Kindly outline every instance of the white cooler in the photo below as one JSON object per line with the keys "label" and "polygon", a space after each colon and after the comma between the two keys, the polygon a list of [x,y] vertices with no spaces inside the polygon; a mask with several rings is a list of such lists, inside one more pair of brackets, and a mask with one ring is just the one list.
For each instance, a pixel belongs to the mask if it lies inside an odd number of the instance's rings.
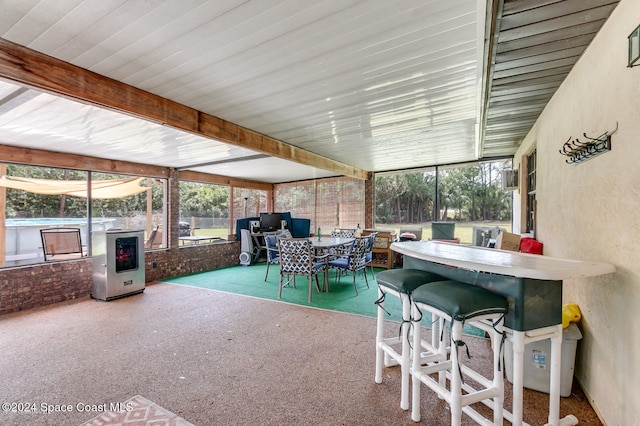
{"label": "white cooler", "polygon": [[[550,358],[551,343],[550,339],[530,343],[525,345],[523,368],[524,375],[523,379],[524,383],[524,387],[542,392],[549,393],[550,383]],[[571,394],[575,363],[575,359],[577,343],[583,336],[575,323],[570,323],[569,327],[563,329],[563,335],[561,367],[560,395],[568,398]],[[507,340],[505,346],[504,354],[505,358],[505,367],[507,379],[510,383],[513,383],[513,348],[511,342]]]}

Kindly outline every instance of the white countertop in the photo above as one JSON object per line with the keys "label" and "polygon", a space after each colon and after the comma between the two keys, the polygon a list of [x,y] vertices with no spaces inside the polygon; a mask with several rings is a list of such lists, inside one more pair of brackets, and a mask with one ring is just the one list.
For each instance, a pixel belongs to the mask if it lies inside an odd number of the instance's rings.
{"label": "white countertop", "polygon": [[391,245],[392,251],[419,259],[461,268],[524,278],[529,278],[547,280],[561,280],[602,275],[616,272],[613,264],[567,259],[495,249],[471,246],[467,245],[433,241],[409,241],[405,242],[396,242]]}

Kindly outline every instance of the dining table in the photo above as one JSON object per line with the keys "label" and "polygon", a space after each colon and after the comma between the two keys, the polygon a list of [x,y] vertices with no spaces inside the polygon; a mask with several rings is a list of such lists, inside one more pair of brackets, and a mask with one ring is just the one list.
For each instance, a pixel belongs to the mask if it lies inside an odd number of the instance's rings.
{"label": "dining table", "polygon": [[[309,238],[309,240],[313,246],[315,250],[317,255],[320,253],[324,253],[331,249],[339,248],[340,247],[345,246],[354,242],[356,238],[344,237],[320,237],[314,236]],[[328,277],[328,267],[329,255],[325,259],[325,291],[328,292],[329,290]]]}
{"label": "dining table", "polygon": [[512,344],[513,358],[513,395],[512,412],[505,411],[505,419],[518,426],[523,424],[524,350],[525,344],[547,339],[551,340],[550,362],[548,426],[577,425],[577,418],[570,414],[560,419],[561,354],[563,337],[562,328],[562,282],[567,279],[590,277],[614,273],[616,268],[613,264],[591,261],[583,261],[452,243],[433,241],[393,242],[390,249],[404,256],[403,268],[427,270],[449,279],[483,287],[506,297],[509,301],[509,310],[505,318],[505,329]]}
{"label": "dining table", "polygon": [[324,250],[338,247],[346,245],[354,242],[356,238],[334,237],[320,237],[322,238],[314,237],[309,237],[310,241],[316,250]]}

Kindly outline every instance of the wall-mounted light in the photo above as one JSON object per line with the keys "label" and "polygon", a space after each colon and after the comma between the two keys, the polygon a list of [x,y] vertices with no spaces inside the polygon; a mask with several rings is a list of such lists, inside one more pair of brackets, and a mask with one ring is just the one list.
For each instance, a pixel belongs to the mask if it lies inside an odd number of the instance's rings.
{"label": "wall-mounted light", "polygon": [[632,67],[638,65],[637,63],[640,59],[640,26],[638,26],[628,37],[629,52],[628,53],[628,67]]}

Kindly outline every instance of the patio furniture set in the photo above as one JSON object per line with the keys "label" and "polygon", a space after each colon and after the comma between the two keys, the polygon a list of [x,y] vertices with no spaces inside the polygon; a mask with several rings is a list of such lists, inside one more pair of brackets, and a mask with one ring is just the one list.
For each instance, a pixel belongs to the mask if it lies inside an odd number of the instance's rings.
{"label": "patio furniture set", "polygon": [[[269,264],[279,265],[280,276],[278,298],[282,297],[282,289],[291,284],[295,289],[295,277],[300,276],[308,277],[309,283],[308,301],[312,300],[313,280],[318,292],[330,292],[328,273],[331,269],[336,271],[336,280],[340,279],[342,274],[351,272],[353,279],[353,284],[356,295],[358,295],[356,280],[356,273],[362,271],[368,288],[368,280],[365,267],[370,266],[373,275],[372,260],[372,251],[376,232],[366,236],[356,236],[356,229],[352,230],[336,230],[328,237],[293,238],[287,233],[265,235],[265,249],[267,253],[267,269],[265,277],[266,282],[269,271]],[[318,278],[320,273],[324,273],[322,287]]]}

